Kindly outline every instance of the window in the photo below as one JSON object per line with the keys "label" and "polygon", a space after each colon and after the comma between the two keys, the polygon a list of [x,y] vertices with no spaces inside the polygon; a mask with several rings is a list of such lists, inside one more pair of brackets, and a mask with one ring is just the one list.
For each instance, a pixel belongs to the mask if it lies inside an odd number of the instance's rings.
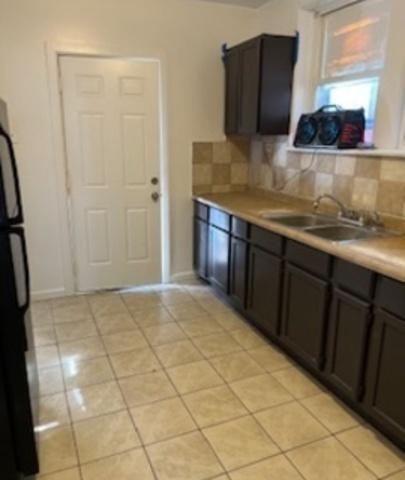
{"label": "window", "polygon": [[316,106],[335,104],[345,109],[365,108],[366,128],[365,142],[372,142],[376,125],[376,117],[380,86],[380,80],[385,64],[389,24],[389,15],[387,5],[387,0],[368,0],[325,15],[323,19],[323,47],[321,63],[320,81],[316,93]]}
{"label": "window", "polygon": [[375,125],[376,109],[379,87],[379,78],[368,78],[360,80],[352,81],[347,81],[325,84],[319,87],[317,93],[317,106],[328,105],[337,105],[345,109],[355,109],[364,108],[366,121],[365,142],[372,142]]}

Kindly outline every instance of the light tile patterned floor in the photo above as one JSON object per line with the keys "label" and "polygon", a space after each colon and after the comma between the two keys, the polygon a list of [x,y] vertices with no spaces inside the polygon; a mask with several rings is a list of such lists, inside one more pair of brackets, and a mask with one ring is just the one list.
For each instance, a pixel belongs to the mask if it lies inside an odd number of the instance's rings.
{"label": "light tile patterned floor", "polygon": [[40,370],[40,448],[41,480],[367,480],[372,479],[405,480],[405,460],[402,454],[312,380],[279,350],[270,344],[216,297],[208,287],[195,281],[182,285],[157,286],[130,291],[80,296],[35,303],[33,307],[36,346]]}

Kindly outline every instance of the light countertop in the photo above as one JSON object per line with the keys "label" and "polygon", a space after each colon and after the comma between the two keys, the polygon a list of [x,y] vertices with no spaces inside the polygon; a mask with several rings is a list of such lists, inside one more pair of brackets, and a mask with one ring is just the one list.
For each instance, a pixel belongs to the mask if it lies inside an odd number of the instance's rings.
{"label": "light countertop", "polygon": [[216,207],[246,221],[335,256],[359,265],[402,282],[405,282],[405,223],[398,219],[387,219],[387,226],[402,231],[404,235],[385,238],[377,238],[339,243],[324,239],[298,229],[289,227],[261,217],[264,212],[273,213],[285,213],[310,211],[311,203],[297,198],[255,190],[238,193],[226,193],[195,195],[194,199],[210,206]]}

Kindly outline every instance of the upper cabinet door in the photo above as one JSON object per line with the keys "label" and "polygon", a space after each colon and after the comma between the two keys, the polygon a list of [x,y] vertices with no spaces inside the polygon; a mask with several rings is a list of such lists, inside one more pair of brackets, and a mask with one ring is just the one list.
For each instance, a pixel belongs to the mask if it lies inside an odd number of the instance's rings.
{"label": "upper cabinet door", "polygon": [[227,50],[225,58],[226,81],[225,124],[225,133],[229,135],[236,134],[242,135],[267,134],[281,135],[287,134],[289,129],[290,109],[295,55],[296,37],[262,35]]}
{"label": "upper cabinet door", "polygon": [[260,68],[261,39],[255,39],[240,46],[240,93],[239,134],[250,134],[258,131],[259,107]]}
{"label": "upper cabinet door", "polygon": [[290,123],[290,111],[292,95],[293,78],[296,49],[296,38],[277,36],[266,36],[263,41],[262,46],[262,56],[261,75],[259,99],[259,133],[269,135],[275,135],[288,134]]}
{"label": "upper cabinet door", "polygon": [[230,135],[238,133],[239,121],[239,49],[233,49],[229,50],[225,58],[226,89],[225,108],[225,132]]}

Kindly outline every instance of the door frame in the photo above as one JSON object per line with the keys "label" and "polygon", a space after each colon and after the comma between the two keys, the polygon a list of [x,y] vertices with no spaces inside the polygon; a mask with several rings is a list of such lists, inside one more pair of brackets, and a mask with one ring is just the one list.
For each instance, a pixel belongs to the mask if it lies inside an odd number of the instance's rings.
{"label": "door frame", "polygon": [[62,289],[58,290],[58,295],[71,295],[76,293],[77,278],[75,268],[74,241],[72,229],[72,211],[69,190],[68,165],[64,120],[59,59],[64,56],[103,58],[143,61],[154,61],[158,63],[159,77],[159,111],[160,129],[159,136],[161,195],[161,219],[160,223],[161,241],[161,281],[165,283],[170,281],[171,274],[170,253],[170,212],[168,142],[167,101],[167,64],[165,55],[162,51],[138,52],[124,47],[94,46],[75,44],[64,44],[45,42],[45,58],[47,69],[51,124],[52,144],[59,216],[59,226],[62,242],[62,257],[64,285]]}

